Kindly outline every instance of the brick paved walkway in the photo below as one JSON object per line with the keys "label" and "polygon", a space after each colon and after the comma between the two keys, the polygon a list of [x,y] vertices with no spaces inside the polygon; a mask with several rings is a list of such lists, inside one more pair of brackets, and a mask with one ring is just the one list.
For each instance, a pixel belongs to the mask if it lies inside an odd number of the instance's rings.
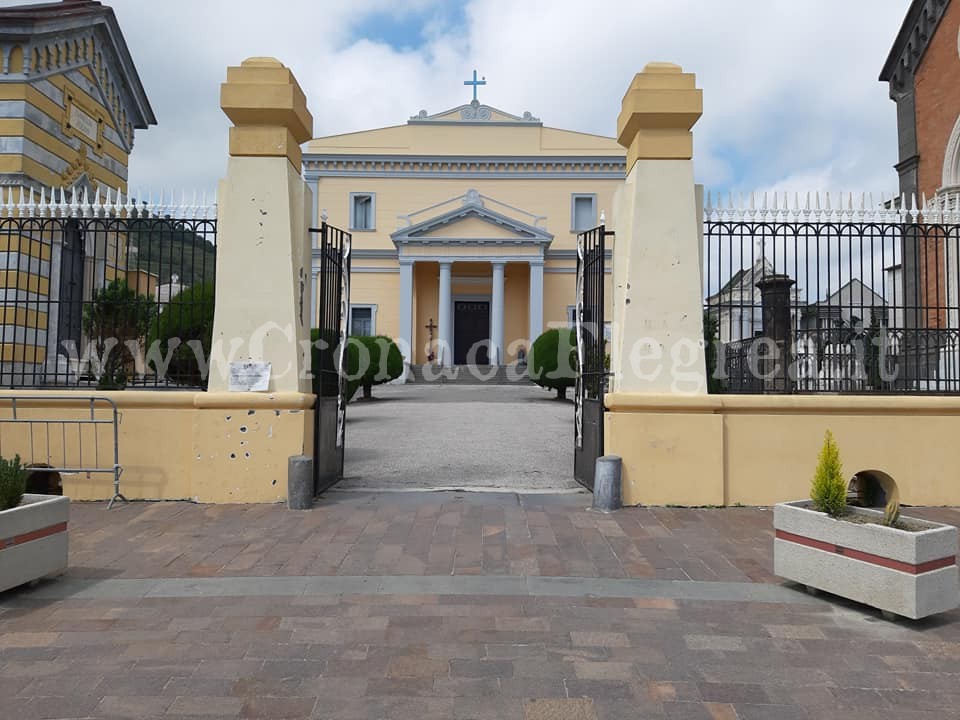
{"label": "brick paved walkway", "polygon": [[[917,623],[887,623],[870,610],[833,598],[811,598],[771,577],[770,512],[762,509],[629,509],[608,517],[583,511],[584,496],[509,496],[442,494],[384,495],[332,494],[312,513],[290,513],[277,506],[207,507],[183,503],[137,504],[108,512],[100,505],[74,505],[71,524],[72,568],[65,580],[43,584],[32,591],[0,594],[0,719],[116,717],[151,718],[243,717],[258,718],[603,720],[614,718],[753,719],[942,718],[960,715],[960,612]],[[940,509],[910,512],[960,523],[960,511]]]}

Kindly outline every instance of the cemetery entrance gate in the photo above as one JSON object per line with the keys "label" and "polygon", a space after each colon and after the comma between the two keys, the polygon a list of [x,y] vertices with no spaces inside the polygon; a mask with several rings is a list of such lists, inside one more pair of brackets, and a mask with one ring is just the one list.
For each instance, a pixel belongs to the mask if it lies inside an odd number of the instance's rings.
{"label": "cemetery entrance gate", "polygon": [[604,453],[603,423],[604,401],[608,378],[604,311],[605,253],[605,237],[614,234],[601,225],[578,235],[577,246],[576,302],[575,313],[577,372],[575,399],[575,436],[574,473],[576,481],[593,491],[596,459]]}
{"label": "cemetery entrance gate", "polygon": [[320,494],[343,478],[346,407],[347,403],[346,390],[347,327],[349,312],[351,234],[327,224],[324,219],[320,228],[311,228],[310,232],[317,235],[320,266],[317,282],[318,326],[312,337],[311,360],[314,390],[316,395],[314,433],[314,494]]}

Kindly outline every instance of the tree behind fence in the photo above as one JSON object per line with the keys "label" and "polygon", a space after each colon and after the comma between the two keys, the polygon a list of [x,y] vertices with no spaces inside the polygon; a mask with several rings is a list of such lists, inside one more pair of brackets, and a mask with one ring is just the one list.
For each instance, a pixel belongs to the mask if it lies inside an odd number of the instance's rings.
{"label": "tree behind fence", "polygon": [[7,388],[204,389],[212,328],[216,248],[216,210],[202,202],[171,204],[145,202],[111,193],[70,192],[9,189],[0,195],[0,383]]}

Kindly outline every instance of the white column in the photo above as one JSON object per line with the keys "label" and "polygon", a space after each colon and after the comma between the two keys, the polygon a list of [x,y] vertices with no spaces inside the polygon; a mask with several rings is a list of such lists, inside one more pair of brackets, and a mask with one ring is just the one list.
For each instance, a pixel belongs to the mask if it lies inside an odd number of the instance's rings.
{"label": "white column", "polygon": [[452,308],[451,291],[451,261],[440,261],[438,314],[439,318],[439,331],[437,361],[440,365],[452,365],[452,324],[451,312]]}
{"label": "white column", "polygon": [[[543,331],[543,258],[538,258],[530,261],[529,302],[529,341],[531,345]],[[531,348],[527,347],[528,354]]]}
{"label": "white column", "polygon": [[[312,310],[311,320],[309,324],[310,328],[316,327],[318,323],[318,274],[319,268],[314,267],[314,248],[316,248],[318,243],[318,235],[315,233],[308,233],[308,239],[310,248],[312,276],[310,302]],[[308,180],[308,185],[310,189],[310,193],[308,193],[311,210],[311,228],[318,228],[318,189],[319,180],[315,178]]]}
{"label": "white column", "polygon": [[400,347],[405,355],[405,362],[414,363],[415,353],[413,349],[413,277],[414,261],[409,258],[399,258],[400,266],[400,292],[399,305],[400,309],[399,316],[400,321],[399,332]]}
{"label": "white column", "polygon": [[311,200],[311,227],[315,228],[319,228],[319,178],[311,178],[308,183],[311,190],[312,197]]}
{"label": "white column", "polygon": [[312,313],[309,325],[311,329],[318,326],[319,322],[318,311],[318,278],[319,274],[317,270],[313,268],[312,272],[311,291],[311,303]]}
{"label": "white column", "polygon": [[504,262],[495,262],[491,265],[493,269],[492,284],[491,310],[490,351],[490,364],[495,365],[504,365],[504,286],[505,266]]}

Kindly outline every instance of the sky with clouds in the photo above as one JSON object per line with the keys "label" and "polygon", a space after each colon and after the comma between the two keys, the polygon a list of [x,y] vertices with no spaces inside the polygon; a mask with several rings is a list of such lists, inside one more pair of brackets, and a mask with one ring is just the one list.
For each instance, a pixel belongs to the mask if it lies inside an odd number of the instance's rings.
{"label": "sky with clouds", "polygon": [[549,126],[614,136],[621,97],[634,73],[652,59],[674,62],[695,73],[704,93],[704,115],[695,130],[697,180],[714,189],[842,190],[888,192],[897,188],[895,107],[877,76],[908,8],[909,0],[468,0],[163,0],[105,0],[114,7],[160,125],[138,132],[131,167],[131,187],[212,189],[225,170],[228,122],[218,107],[219,84],[225,79],[225,68],[251,56],[275,56],[294,71],[307,96],[318,136],[404,123],[421,109],[436,112],[469,101],[471,90],[462,85],[475,67],[488,81],[480,100],[518,115],[527,109]]}

